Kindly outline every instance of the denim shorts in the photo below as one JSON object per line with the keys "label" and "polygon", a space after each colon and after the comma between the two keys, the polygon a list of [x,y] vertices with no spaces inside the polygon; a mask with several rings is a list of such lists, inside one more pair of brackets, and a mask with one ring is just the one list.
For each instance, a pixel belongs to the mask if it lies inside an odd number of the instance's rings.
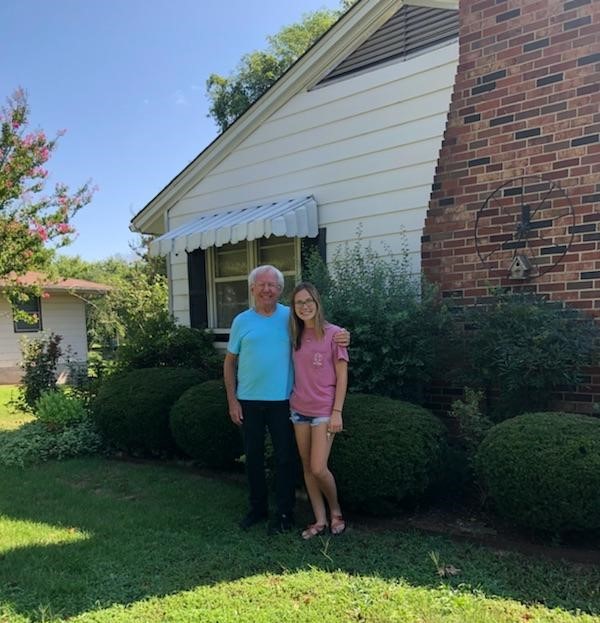
{"label": "denim shorts", "polygon": [[330,416],[323,416],[311,417],[303,415],[297,412],[292,411],[290,417],[291,422],[294,424],[309,424],[313,427],[317,426],[323,423],[328,423],[330,420]]}

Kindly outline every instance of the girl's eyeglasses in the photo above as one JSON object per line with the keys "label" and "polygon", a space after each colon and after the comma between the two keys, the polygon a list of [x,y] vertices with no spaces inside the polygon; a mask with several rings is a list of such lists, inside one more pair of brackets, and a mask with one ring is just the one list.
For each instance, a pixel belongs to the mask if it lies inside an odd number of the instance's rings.
{"label": "girl's eyeglasses", "polygon": [[307,299],[303,301],[299,300],[294,302],[294,306],[297,308],[310,307],[314,305],[315,303],[314,299]]}

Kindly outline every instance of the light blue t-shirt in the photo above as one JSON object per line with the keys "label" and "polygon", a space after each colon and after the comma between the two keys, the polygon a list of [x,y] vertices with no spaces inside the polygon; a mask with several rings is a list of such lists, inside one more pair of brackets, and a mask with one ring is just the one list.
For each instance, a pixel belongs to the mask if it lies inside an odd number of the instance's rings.
{"label": "light blue t-shirt", "polygon": [[288,327],[290,309],[278,303],[272,316],[262,316],[252,309],[240,313],[233,320],[227,350],[238,357],[237,382],[237,398],[243,400],[288,400],[293,384],[293,371],[291,353],[291,344]]}

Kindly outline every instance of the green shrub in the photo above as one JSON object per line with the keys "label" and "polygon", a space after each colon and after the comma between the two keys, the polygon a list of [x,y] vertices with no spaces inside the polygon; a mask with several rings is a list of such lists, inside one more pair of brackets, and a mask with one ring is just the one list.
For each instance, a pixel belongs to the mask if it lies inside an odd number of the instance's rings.
{"label": "green shrub", "polygon": [[57,370],[58,362],[63,353],[60,344],[63,338],[59,335],[52,334],[47,337],[39,339],[23,339],[21,343],[23,376],[19,390],[19,396],[16,401],[18,407],[29,412],[33,411],[36,402],[44,392],[56,390],[57,380]]}
{"label": "green shrub", "polygon": [[214,335],[208,331],[176,325],[172,320],[158,319],[145,326],[145,331],[138,334],[127,337],[117,351],[117,363],[120,370],[161,367],[196,369],[200,371],[205,379],[218,378],[222,373],[222,357],[213,346]]}
{"label": "green shrub", "polygon": [[224,385],[221,380],[211,380],[186,390],[173,406],[170,415],[170,424],[173,437],[179,448],[205,466],[215,468],[225,468],[232,467],[243,452],[240,431],[231,421],[228,414],[228,407]]}
{"label": "green shrub", "polygon": [[489,393],[496,388],[499,398],[490,415],[497,421],[525,412],[546,410],[550,404],[553,390],[560,385],[572,386],[580,381],[582,369],[592,363],[597,351],[599,329],[593,319],[572,308],[564,308],[543,298],[526,294],[495,291],[487,303],[465,310],[465,319],[468,327],[466,355],[469,363],[465,381],[469,386],[483,388]]}
{"label": "green shrub", "polygon": [[88,356],[87,366],[76,365],[72,364],[69,365],[69,387],[70,393],[78,398],[88,410],[105,380],[117,370],[116,363],[112,360],[103,358],[102,354],[96,350],[89,350]]}
{"label": "green shrub", "polygon": [[104,437],[115,448],[133,453],[156,454],[173,451],[175,447],[169,428],[169,413],[172,406],[182,393],[192,386],[206,380],[198,370],[190,370],[182,368],[151,368],[135,370],[108,378],[101,387],[92,405],[93,418]]}
{"label": "green shrub", "polygon": [[47,461],[53,459],[60,460],[83,455],[94,454],[100,451],[102,447],[102,439],[92,422],[88,418],[72,423],[61,429],[49,429],[43,422],[35,421],[26,423],[16,430],[0,432],[0,464],[8,466],[18,466],[22,467],[32,463]]}
{"label": "green shrub", "polygon": [[490,430],[480,446],[476,459],[476,469],[481,482],[498,513],[521,526],[539,531],[559,533],[600,529],[600,419],[582,415],[558,413],[529,413],[505,421]]}
{"label": "green shrub", "polygon": [[73,423],[83,420],[88,415],[82,401],[75,396],[69,394],[62,389],[54,391],[45,391],[36,402],[34,410],[36,418],[49,428],[58,430],[63,429]]}
{"label": "green shrub", "polygon": [[436,289],[412,275],[407,252],[399,258],[378,256],[374,251],[359,241],[354,244],[340,247],[327,267],[315,253],[309,256],[306,277],[313,282],[321,294],[327,319],[351,331],[349,379],[350,391],[383,395],[421,403],[425,385],[447,368],[445,362],[451,350],[451,338],[453,330],[450,314],[440,302]]}
{"label": "green shrub", "polygon": [[427,410],[419,406],[379,396],[352,394],[347,397],[344,409],[344,432],[336,436],[331,459],[331,466],[336,479],[344,506],[350,507],[367,513],[384,514],[391,512],[403,501],[414,501],[420,498],[439,477],[443,459],[447,452],[446,431],[442,423]]}
{"label": "green shrub", "polygon": [[487,416],[482,413],[481,406],[483,399],[483,392],[480,390],[474,390],[470,388],[465,388],[464,393],[465,393],[464,400],[457,400],[452,403],[450,414],[457,421],[463,445],[470,461],[474,460],[474,456],[479,446],[485,435],[494,424]]}

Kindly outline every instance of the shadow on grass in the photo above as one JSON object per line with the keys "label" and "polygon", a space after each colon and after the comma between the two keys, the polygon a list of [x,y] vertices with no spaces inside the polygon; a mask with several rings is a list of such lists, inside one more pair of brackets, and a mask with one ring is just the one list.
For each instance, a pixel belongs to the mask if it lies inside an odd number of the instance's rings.
{"label": "shadow on grass", "polygon": [[[342,538],[305,543],[295,533],[268,538],[262,526],[243,534],[235,525],[245,508],[246,490],[239,484],[208,479],[178,468],[97,460],[79,460],[22,469],[0,469],[0,519],[23,520],[86,533],[86,539],[60,544],[44,545],[44,525],[37,528],[39,543],[10,549],[0,536],[0,603],[33,620],[41,620],[40,612],[51,611],[54,616],[68,617],[118,604],[126,605],[150,597],[159,597],[204,585],[233,581],[260,573],[305,570],[312,567],[392,580],[402,579],[414,586],[437,588],[441,582],[467,593],[475,591],[491,596],[600,615],[600,571],[591,567],[561,564],[497,552],[473,545],[454,543],[444,538],[404,532],[375,534],[350,528]],[[461,570],[456,576],[440,580],[429,553],[436,551],[441,562]]]}

